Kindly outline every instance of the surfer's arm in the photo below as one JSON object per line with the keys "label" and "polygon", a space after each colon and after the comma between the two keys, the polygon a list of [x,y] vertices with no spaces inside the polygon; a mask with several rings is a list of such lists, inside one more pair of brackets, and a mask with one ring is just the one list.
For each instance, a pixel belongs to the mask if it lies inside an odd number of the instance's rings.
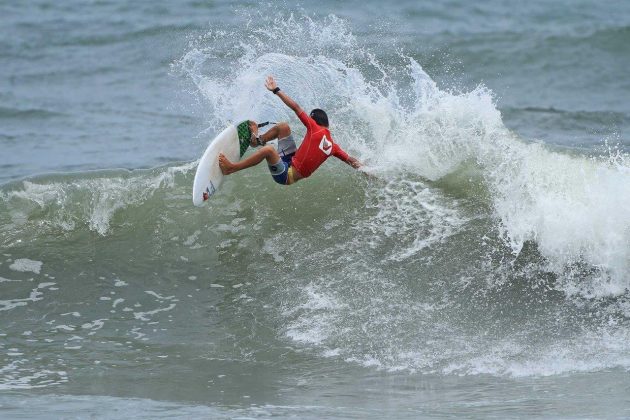
{"label": "surfer's arm", "polygon": [[362,165],[362,163],[357,159],[353,157],[349,156],[347,160],[345,162],[351,166],[355,169],[359,169]]}
{"label": "surfer's arm", "polygon": [[335,143],[333,146],[332,155],[343,161],[354,168],[357,169],[362,166],[362,163],[357,159],[349,155],[339,146]]}
{"label": "surfer's arm", "polygon": [[303,112],[302,108],[291,98],[286,94],[279,89],[275,81],[272,76],[268,76],[265,85],[267,89],[275,94],[291,109],[297,114]]}

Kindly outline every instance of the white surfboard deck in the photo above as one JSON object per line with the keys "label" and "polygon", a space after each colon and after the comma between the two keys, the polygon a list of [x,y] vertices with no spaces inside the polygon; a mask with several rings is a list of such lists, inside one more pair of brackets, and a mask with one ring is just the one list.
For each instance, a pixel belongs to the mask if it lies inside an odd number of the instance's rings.
{"label": "white surfboard deck", "polygon": [[221,171],[218,162],[218,154],[223,153],[230,161],[234,162],[239,160],[240,148],[237,130],[234,125],[230,125],[213,139],[200,159],[195,176],[193,186],[193,205],[200,206],[217,191],[221,184],[224,176]]}

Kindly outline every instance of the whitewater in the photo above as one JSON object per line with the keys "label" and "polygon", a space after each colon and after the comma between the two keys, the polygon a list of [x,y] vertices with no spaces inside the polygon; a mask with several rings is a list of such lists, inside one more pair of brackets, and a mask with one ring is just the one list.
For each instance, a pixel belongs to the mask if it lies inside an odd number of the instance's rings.
{"label": "whitewater", "polygon": [[[330,159],[314,176],[288,188],[277,187],[263,166],[229,176],[218,195],[203,208],[192,207],[190,192],[197,160],[174,156],[153,167],[107,168],[39,173],[12,180],[0,185],[0,373],[1,405],[15,410],[21,400],[28,401],[24,414],[36,416],[49,404],[60,414],[73,408],[105,417],[128,410],[136,416],[287,417],[404,417],[472,414],[480,416],[507,415],[595,416],[627,414],[627,405],[618,404],[627,388],[630,365],[630,159],[624,147],[602,139],[599,151],[542,142],[507,127],[496,93],[480,81],[470,88],[436,82],[417,57],[393,46],[386,55],[362,42],[347,20],[334,15],[318,18],[295,12],[276,19],[256,14],[235,30],[218,26],[188,37],[180,55],[168,62],[167,73],[183,85],[181,95],[197,109],[201,127],[190,139],[198,156],[211,138],[229,124],[243,119],[289,121],[298,140],[305,133],[298,120],[262,83],[269,73],[303,107],[326,109],[334,139],[366,164],[364,175]],[[593,387],[601,403],[586,403],[577,396]],[[569,394],[567,405],[552,395]]]}

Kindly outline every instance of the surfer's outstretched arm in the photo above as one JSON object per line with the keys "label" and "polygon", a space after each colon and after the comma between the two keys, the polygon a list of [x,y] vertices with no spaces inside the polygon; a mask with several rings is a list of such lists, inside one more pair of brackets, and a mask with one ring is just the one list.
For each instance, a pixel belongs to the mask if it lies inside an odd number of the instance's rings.
{"label": "surfer's outstretched arm", "polygon": [[359,168],[364,165],[357,159],[353,157],[349,156],[347,160],[345,162],[349,165],[353,167],[355,169],[359,169]]}
{"label": "surfer's outstretched arm", "polygon": [[303,111],[301,107],[291,98],[286,94],[280,90],[277,84],[272,76],[268,76],[265,83],[266,88],[275,94],[290,108],[297,114],[299,114]]}
{"label": "surfer's outstretched arm", "polygon": [[341,160],[355,169],[359,169],[363,164],[357,159],[349,155],[340,147],[337,144],[333,145],[332,154],[334,156]]}

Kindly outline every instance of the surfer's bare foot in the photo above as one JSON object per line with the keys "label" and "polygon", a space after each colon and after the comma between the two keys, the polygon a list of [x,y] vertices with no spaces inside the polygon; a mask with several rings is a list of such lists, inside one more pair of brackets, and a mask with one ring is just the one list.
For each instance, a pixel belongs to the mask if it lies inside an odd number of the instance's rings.
{"label": "surfer's bare foot", "polygon": [[221,170],[224,175],[228,175],[236,171],[235,166],[232,162],[229,161],[225,155],[221,153],[218,158],[219,164]]}

